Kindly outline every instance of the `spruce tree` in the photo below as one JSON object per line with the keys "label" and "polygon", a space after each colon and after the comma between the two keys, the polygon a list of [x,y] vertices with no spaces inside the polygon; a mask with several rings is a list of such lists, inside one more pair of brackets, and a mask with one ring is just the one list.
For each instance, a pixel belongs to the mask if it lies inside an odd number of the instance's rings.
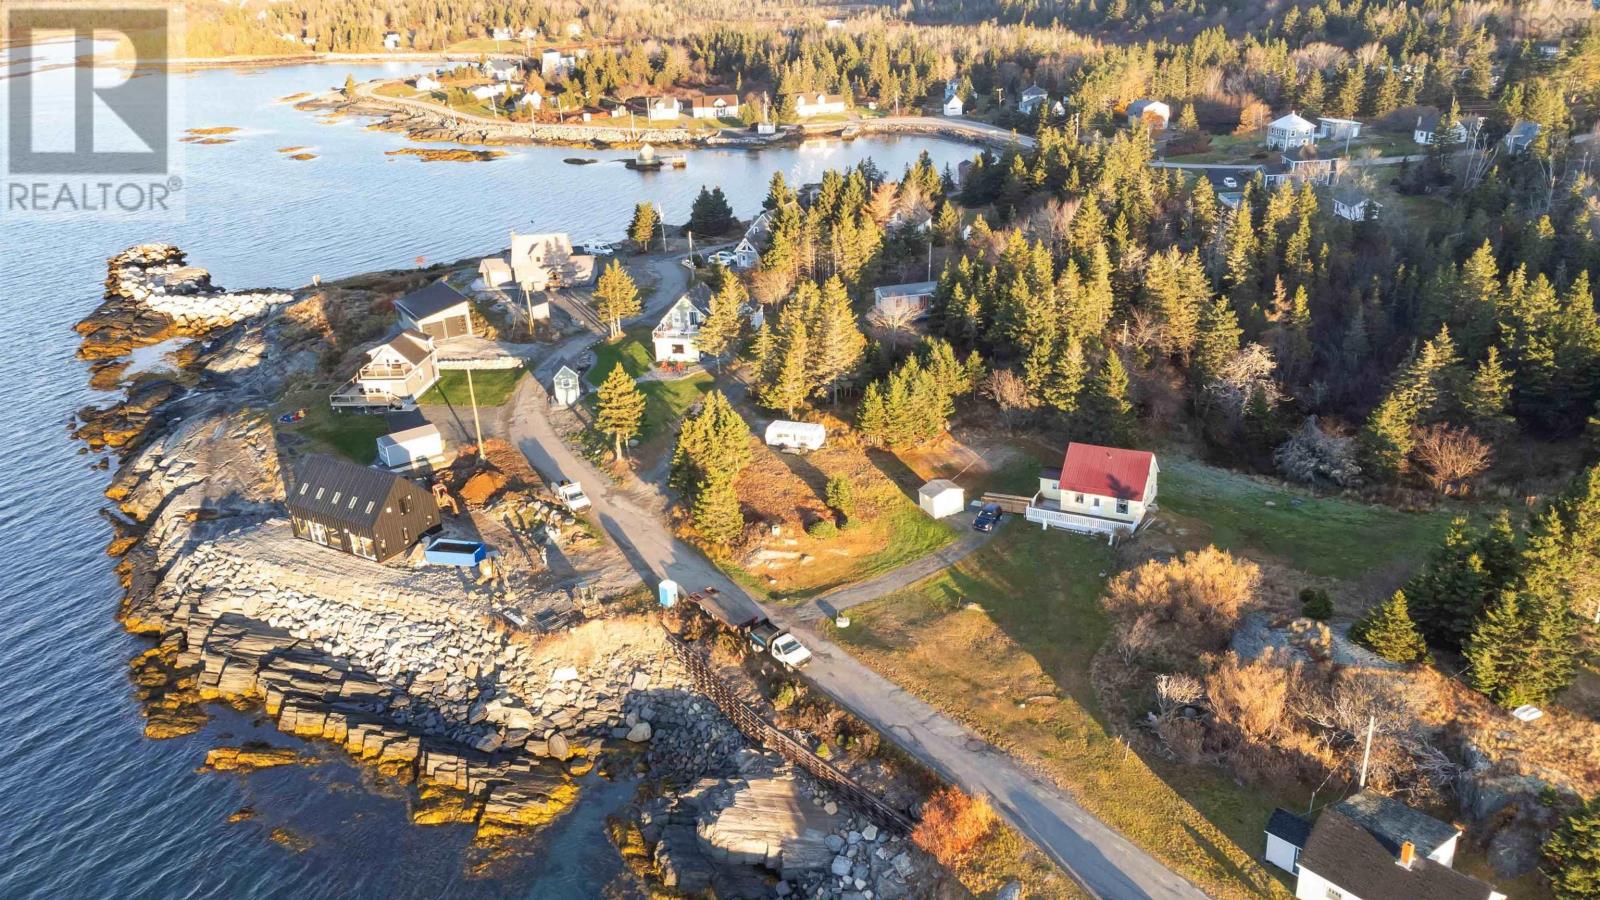
{"label": "spruce tree", "polygon": [[1128,377],[1120,357],[1114,350],[1108,352],[1085,397],[1080,414],[1084,428],[1102,442],[1122,445],[1130,440],[1133,428],[1132,405],[1128,398]]}
{"label": "spruce tree", "polygon": [[733,224],[733,212],[720,186],[708,189],[703,185],[691,207],[688,229],[692,233],[707,236],[722,235],[729,231]]}
{"label": "spruce tree", "polygon": [[1458,651],[1467,643],[1480,616],[1516,578],[1518,570],[1518,550],[1509,517],[1503,512],[1490,527],[1481,532],[1472,531],[1465,518],[1455,518],[1442,544],[1406,586],[1409,609],[1430,643],[1445,650]]}
{"label": "spruce tree", "polygon": [[1555,830],[1543,847],[1543,853],[1548,865],[1546,869],[1552,891],[1558,900],[1589,900],[1600,895],[1600,794],[1571,812]]}
{"label": "spruce tree", "polygon": [[854,373],[865,352],[867,342],[858,325],[844,284],[836,275],[825,284],[814,311],[811,332],[815,335],[810,340],[811,369],[810,380],[817,392],[827,391],[836,403],[838,387]]}
{"label": "spruce tree", "polygon": [[726,547],[735,541],[742,532],[744,523],[730,475],[717,474],[710,477],[700,485],[692,505],[692,517],[697,531],[705,542],[716,547]]}
{"label": "spruce tree", "polygon": [[1513,374],[1502,364],[1497,346],[1489,346],[1483,359],[1475,369],[1466,387],[1462,401],[1463,410],[1475,429],[1492,438],[1506,436],[1514,427],[1514,421],[1509,413]]}
{"label": "spruce tree", "polygon": [[646,398],[621,364],[617,364],[610,372],[599,388],[596,424],[599,430],[613,438],[615,459],[623,459],[625,443],[638,435],[646,407]]}
{"label": "spruce tree", "polygon": [[1372,608],[1352,628],[1350,636],[1388,661],[1410,664],[1426,658],[1426,646],[1422,636],[1409,614],[1406,597],[1404,591],[1396,591],[1387,601]]}
{"label": "spruce tree", "polygon": [[613,259],[601,274],[593,294],[593,304],[597,314],[607,325],[611,339],[616,340],[622,336],[621,323],[623,319],[639,314],[641,310],[639,294],[633,279],[617,260]]}
{"label": "spruce tree", "polygon": [[1232,305],[1226,297],[1218,297],[1204,311],[1198,325],[1199,332],[1191,365],[1191,373],[1196,384],[1200,386],[1206,385],[1219,377],[1223,370],[1240,350],[1242,331]]}
{"label": "spruce tree", "polygon": [[629,238],[641,253],[647,251],[655,238],[660,224],[660,216],[652,203],[645,201],[637,204],[628,231]]}
{"label": "spruce tree", "polygon": [[856,514],[856,499],[854,487],[850,478],[846,475],[834,475],[829,479],[826,489],[826,501],[829,507],[835,510],[839,516],[848,521]]}
{"label": "spruce tree", "polygon": [[737,342],[744,323],[740,311],[747,298],[742,282],[738,278],[725,274],[719,289],[712,294],[706,317],[701,323],[696,339],[697,346],[703,353],[712,356],[720,373],[720,357]]}
{"label": "spruce tree", "polygon": [[1522,656],[1530,629],[1522,610],[1517,591],[1508,589],[1485,611],[1465,649],[1465,655],[1469,665],[1468,680],[1473,687],[1504,706],[1514,706],[1529,702],[1517,682],[1517,670],[1523,663]]}

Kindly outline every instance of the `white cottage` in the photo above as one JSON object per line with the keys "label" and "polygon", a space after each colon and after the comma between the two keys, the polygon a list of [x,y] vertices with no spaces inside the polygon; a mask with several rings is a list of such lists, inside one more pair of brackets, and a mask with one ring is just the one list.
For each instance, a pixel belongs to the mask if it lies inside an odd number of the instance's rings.
{"label": "white cottage", "polygon": [[1127,120],[1130,127],[1134,127],[1142,123],[1146,125],[1153,131],[1162,130],[1169,126],[1171,115],[1170,106],[1163,102],[1150,99],[1139,99],[1130,104],[1127,109]]}
{"label": "white cottage", "polygon": [[425,424],[382,435],[377,440],[378,465],[394,470],[407,470],[432,464],[443,459],[445,450],[443,438],[438,428],[432,424]]}
{"label": "white cottage", "polygon": [[1293,112],[1270,123],[1267,128],[1266,145],[1268,149],[1287,150],[1314,143],[1316,139],[1317,127],[1309,121]]}
{"label": "white cottage", "polygon": [[760,263],[760,252],[752,241],[746,236],[732,249],[732,267],[741,270],[753,269]]}
{"label": "white cottage", "polygon": [[933,479],[922,486],[918,492],[919,507],[932,518],[938,519],[959,513],[965,506],[964,490],[952,481],[945,479]]}
{"label": "white cottage", "polygon": [[1159,468],[1155,456],[1149,452],[1073,442],[1068,445],[1061,468],[1041,470],[1038,490],[1025,512],[1025,518],[1044,527],[1115,536],[1131,533],[1141,525],[1147,512],[1155,506]]}
{"label": "white cottage", "polygon": [[1022,91],[1018,103],[1018,111],[1026,115],[1033,115],[1041,104],[1048,98],[1048,92],[1035,83]]}
{"label": "white cottage", "polygon": [[818,92],[800,94],[795,96],[795,113],[800,118],[808,118],[820,115],[841,114],[848,110],[848,100],[842,95]]}
{"label": "white cottage", "polygon": [[563,365],[552,379],[552,393],[554,402],[560,407],[570,407],[578,401],[582,393],[582,380],[580,375],[570,367]]}
{"label": "white cottage", "polygon": [[964,102],[959,94],[953,94],[944,101],[942,109],[945,116],[950,117],[961,117],[964,113]]}
{"label": "white cottage", "polygon": [[655,361],[659,363],[668,362],[698,363],[700,356],[697,340],[701,325],[708,314],[701,302],[692,291],[681,296],[671,307],[652,332]]}
{"label": "white cottage", "polygon": [[651,121],[672,121],[678,119],[681,114],[680,102],[676,97],[668,96],[650,98],[647,104],[647,119]]}
{"label": "white cottage", "polygon": [[335,410],[350,409],[365,411],[413,409],[417,399],[437,381],[439,376],[433,339],[426,334],[412,330],[403,330],[392,338],[367,350],[368,360],[351,380],[330,396],[330,404]]}

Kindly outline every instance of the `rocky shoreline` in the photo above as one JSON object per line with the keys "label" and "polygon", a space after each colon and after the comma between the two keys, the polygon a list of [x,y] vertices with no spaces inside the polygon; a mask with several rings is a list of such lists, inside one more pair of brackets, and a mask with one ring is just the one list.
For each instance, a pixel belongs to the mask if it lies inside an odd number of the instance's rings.
{"label": "rocky shoreline", "polygon": [[[672,895],[714,890],[720,896],[902,897],[924,894],[935,870],[909,842],[852,813],[777,755],[754,748],[708,699],[698,695],[654,616],[616,606],[599,617],[548,632],[518,626],[485,597],[465,590],[453,570],[373,563],[307,545],[293,537],[281,511],[280,446],[268,411],[290,380],[317,371],[317,339],[307,337],[301,306],[316,292],[221,291],[175,247],[144,244],[110,259],[106,301],[80,325],[86,359],[113,366],[131,349],[183,336],[194,341],[175,375],[134,377],[120,402],[82,412],[74,431],[90,448],[117,452],[121,461],[107,491],[117,535],[110,548],[126,588],[119,620],[155,642],[130,665],[152,739],[195,733],[207,722],[206,704],[220,702],[260,712],[285,733],[334,744],[409,790],[415,824],[470,824],[484,841],[515,842],[580,803],[580,779],[591,774],[639,780],[639,798],[610,830],[641,883]],[[232,772],[301,762],[292,750],[218,747],[207,759],[211,769]]]}

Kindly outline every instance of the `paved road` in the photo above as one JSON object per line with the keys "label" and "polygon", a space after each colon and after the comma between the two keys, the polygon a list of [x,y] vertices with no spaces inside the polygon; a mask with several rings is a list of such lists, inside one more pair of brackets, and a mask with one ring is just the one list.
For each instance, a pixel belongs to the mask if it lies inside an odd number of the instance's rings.
{"label": "paved road", "polygon": [[956,526],[964,529],[962,536],[950,545],[875,578],[847,586],[824,594],[799,607],[794,614],[799,621],[810,622],[832,617],[838,613],[882,597],[925,578],[954,564],[972,553],[990,540],[996,532],[975,532],[969,526],[974,514],[969,509],[956,518]]}
{"label": "paved road", "polygon": [[[795,627],[816,656],[805,672],[815,685],[919,759],[972,794],[989,796],[999,812],[1095,895],[1119,900],[1143,898],[1204,898],[1203,893],[1090,814],[1056,787],[1027,773],[1014,759],[992,748],[957,723],[863,665],[828,640],[805,628],[793,611],[770,610],[773,620]],[[716,588],[718,612],[728,621],[741,622],[764,612],[758,603],[696,550],[673,537],[665,523],[667,499],[659,488],[631,478],[625,487],[603,475],[558,437],[548,418],[545,391],[539,380],[523,380],[509,406],[509,435],[546,479],[570,478],[583,482],[594,506],[590,515],[616,543],[631,566],[648,585],[668,577],[689,591]],[[648,302],[646,317],[676,296],[682,285],[668,281],[673,261],[660,260],[662,280]],[[547,372],[592,339],[582,334],[563,343],[540,370]],[[886,585],[897,581],[890,575],[878,580]]]}

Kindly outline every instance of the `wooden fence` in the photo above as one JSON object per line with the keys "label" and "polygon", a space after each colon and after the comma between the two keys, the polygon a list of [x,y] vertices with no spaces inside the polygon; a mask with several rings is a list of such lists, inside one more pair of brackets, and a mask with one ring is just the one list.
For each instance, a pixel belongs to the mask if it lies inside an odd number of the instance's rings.
{"label": "wooden fence", "polygon": [[867,812],[880,826],[909,834],[915,823],[908,816],[856,782],[760,715],[748,705],[712,670],[705,653],[668,631],[668,640],[689,673],[696,689],[713,701],[746,737],[779,754],[793,764],[803,769],[851,804]]}

